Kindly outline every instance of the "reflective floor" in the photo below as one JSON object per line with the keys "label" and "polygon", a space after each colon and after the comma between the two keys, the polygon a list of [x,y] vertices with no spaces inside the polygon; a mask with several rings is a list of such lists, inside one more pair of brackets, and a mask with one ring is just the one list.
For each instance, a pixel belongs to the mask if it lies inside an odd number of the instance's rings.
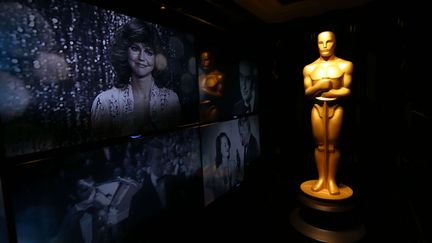
{"label": "reflective floor", "polygon": [[[261,163],[251,175],[237,188],[224,195],[206,207],[193,212],[185,212],[175,215],[163,215],[150,225],[143,227],[143,231],[138,233],[146,239],[137,242],[162,242],[169,240],[195,242],[222,242],[234,240],[241,242],[253,241],[264,242],[430,242],[425,228],[426,216],[429,210],[429,202],[419,200],[427,198],[419,192],[407,190],[410,185],[419,184],[422,174],[412,174],[419,171],[402,169],[406,166],[389,167],[390,161],[385,162],[383,157],[377,156],[362,163],[353,159],[350,166],[342,167],[341,172],[347,173],[340,179],[354,189],[354,194],[349,200],[342,203],[330,203],[312,198],[302,193],[300,186],[303,180],[308,180],[302,172],[296,170],[305,168],[292,166],[285,157],[275,156],[268,159],[265,166]],[[405,178],[421,177],[416,181],[404,181]],[[405,172],[405,177],[400,174]]]}

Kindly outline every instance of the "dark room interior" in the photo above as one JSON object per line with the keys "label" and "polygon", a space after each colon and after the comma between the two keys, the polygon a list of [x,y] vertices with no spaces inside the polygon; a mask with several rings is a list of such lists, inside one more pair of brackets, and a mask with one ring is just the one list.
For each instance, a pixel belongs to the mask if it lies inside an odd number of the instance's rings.
{"label": "dark room interior", "polygon": [[[1,145],[0,184],[0,243],[123,242],[163,242],[175,240],[190,242],[261,241],[270,242],[431,242],[429,219],[432,202],[427,194],[432,161],[430,157],[432,113],[428,70],[431,66],[428,10],[420,0],[393,2],[373,0],[343,1],[221,0],[190,1],[156,0],[139,2],[130,0],[116,1],[81,0],[69,1],[34,0],[30,1],[3,1],[0,10],[0,80],[0,102]],[[181,110],[181,118],[175,126],[157,127],[169,119],[165,117],[152,128],[121,125],[125,132],[110,129],[100,137],[93,135],[93,100],[99,92],[111,88],[119,75],[108,63],[108,41],[117,35],[117,29],[132,18],[159,26],[156,31],[166,56],[155,55],[154,79],[168,80],[156,84],[165,95],[165,102],[170,102],[170,94],[174,93]],[[314,102],[305,96],[303,68],[318,58],[317,37],[323,31],[333,31],[337,39],[336,55],[353,63],[351,94],[343,101],[344,117],[339,143],[341,154],[337,171],[337,181],[350,187],[354,193],[349,199],[337,201],[322,200],[305,195],[300,188],[302,182],[318,177],[314,156],[315,143],[311,128],[311,108]],[[171,159],[172,195],[178,204],[149,205],[151,216],[144,218],[142,209],[132,216],[134,192],[141,191],[150,175],[162,157]],[[206,169],[213,162],[223,144],[229,144],[231,158],[243,172],[222,193],[206,189],[212,178]],[[235,114],[233,105],[241,95],[239,63],[245,58],[256,66],[256,109]],[[219,70],[215,78],[224,86],[214,93],[203,88],[200,77],[204,52],[209,52]],[[248,163],[240,129],[245,119],[258,141],[256,154]],[[86,200],[73,204],[82,197],[89,198],[106,197],[97,201],[108,209],[106,215],[92,214]],[[206,113],[202,109],[213,103],[221,109]],[[55,61],[41,75],[39,65]],[[43,125],[45,130],[33,130],[27,123]],[[106,179],[124,193],[109,194],[113,185]],[[103,216],[109,219],[103,226],[95,226]],[[122,159],[121,172],[116,166],[115,158]],[[17,21],[22,13],[26,22],[24,27]],[[89,221],[92,226],[90,234],[83,232]],[[159,160],[150,154],[156,150],[160,152]],[[70,214],[72,208],[81,212],[80,216]],[[133,170],[133,180],[127,177],[128,169]],[[48,37],[58,43],[48,46]],[[145,49],[148,56],[157,52]],[[74,193],[75,182],[81,187]],[[73,24],[61,23],[70,18]],[[36,34],[33,25],[41,27]],[[53,31],[43,30],[48,24]],[[75,239],[67,235],[82,235]],[[115,216],[111,209],[115,203]]]}

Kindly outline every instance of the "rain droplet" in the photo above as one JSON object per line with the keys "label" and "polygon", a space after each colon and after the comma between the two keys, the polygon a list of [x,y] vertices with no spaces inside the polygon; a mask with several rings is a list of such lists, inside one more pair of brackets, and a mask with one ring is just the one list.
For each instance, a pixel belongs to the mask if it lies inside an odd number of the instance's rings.
{"label": "rain droplet", "polygon": [[41,66],[39,61],[37,60],[36,59],[33,63],[33,66],[35,69],[39,69]]}

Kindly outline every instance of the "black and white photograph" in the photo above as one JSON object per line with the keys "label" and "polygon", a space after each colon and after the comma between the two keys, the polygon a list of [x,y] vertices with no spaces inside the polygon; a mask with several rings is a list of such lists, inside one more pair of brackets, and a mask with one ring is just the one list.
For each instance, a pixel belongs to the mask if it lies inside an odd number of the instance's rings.
{"label": "black and white photograph", "polygon": [[246,59],[240,59],[238,66],[238,72],[239,74],[238,79],[239,83],[238,88],[237,97],[232,110],[232,113],[235,117],[251,113],[256,113],[258,110],[258,102],[259,98],[258,85],[258,71],[257,67],[253,61]]}
{"label": "black and white photograph", "polygon": [[242,154],[241,157],[244,165],[245,171],[245,175],[248,175],[250,168],[254,166],[255,163],[258,159],[261,153],[260,135],[259,126],[259,119],[258,115],[250,115],[252,116],[242,117],[237,120],[238,128],[238,132],[240,136],[241,144],[241,149],[239,149]]}
{"label": "black and white photograph", "polygon": [[220,123],[216,123],[201,127],[202,145],[203,178],[204,190],[204,197],[205,205],[209,204],[229,191],[233,188],[240,185],[244,179],[247,168],[244,166],[249,166],[258,157],[260,150],[258,125],[258,121],[257,116],[245,117]]}
{"label": "black and white photograph", "polygon": [[16,231],[19,243],[32,242],[62,243],[67,242],[77,243],[127,242],[128,237],[140,236],[145,238],[146,234],[142,234],[142,227],[153,224],[154,220],[160,220],[160,214],[179,214],[187,216],[191,212],[202,207],[203,201],[199,137],[197,128],[191,128],[162,136],[137,140],[122,144],[118,144],[64,158],[58,158],[32,165],[22,165],[15,173],[14,180],[10,183],[12,188],[12,203]]}
{"label": "black and white photograph", "polygon": [[194,35],[77,1],[56,1],[37,0],[33,1],[10,1],[2,3],[0,7],[0,45],[2,49],[0,53],[0,114],[5,138],[5,155],[9,157],[61,148],[116,137],[149,133],[173,128],[197,122],[199,117],[198,104],[199,99],[196,69],[195,39]]}

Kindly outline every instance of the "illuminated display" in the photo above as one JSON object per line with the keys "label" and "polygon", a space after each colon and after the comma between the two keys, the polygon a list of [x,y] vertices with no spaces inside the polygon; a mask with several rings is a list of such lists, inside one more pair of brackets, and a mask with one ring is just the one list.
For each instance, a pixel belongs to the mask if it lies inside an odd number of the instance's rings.
{"label": "illuminated display", "polygon": [[185,33],[86,4],[73,1],[13,1],[0,4],[0,45],[2,49],[0,53],[0,79],[2,83],[0,90],[0,113],[5,135],[5,150],[8,157],[75,145],[107,138],[158,131],[196,122],[198,118],[198,95],[196,77],[194,38],[191,34]]}

